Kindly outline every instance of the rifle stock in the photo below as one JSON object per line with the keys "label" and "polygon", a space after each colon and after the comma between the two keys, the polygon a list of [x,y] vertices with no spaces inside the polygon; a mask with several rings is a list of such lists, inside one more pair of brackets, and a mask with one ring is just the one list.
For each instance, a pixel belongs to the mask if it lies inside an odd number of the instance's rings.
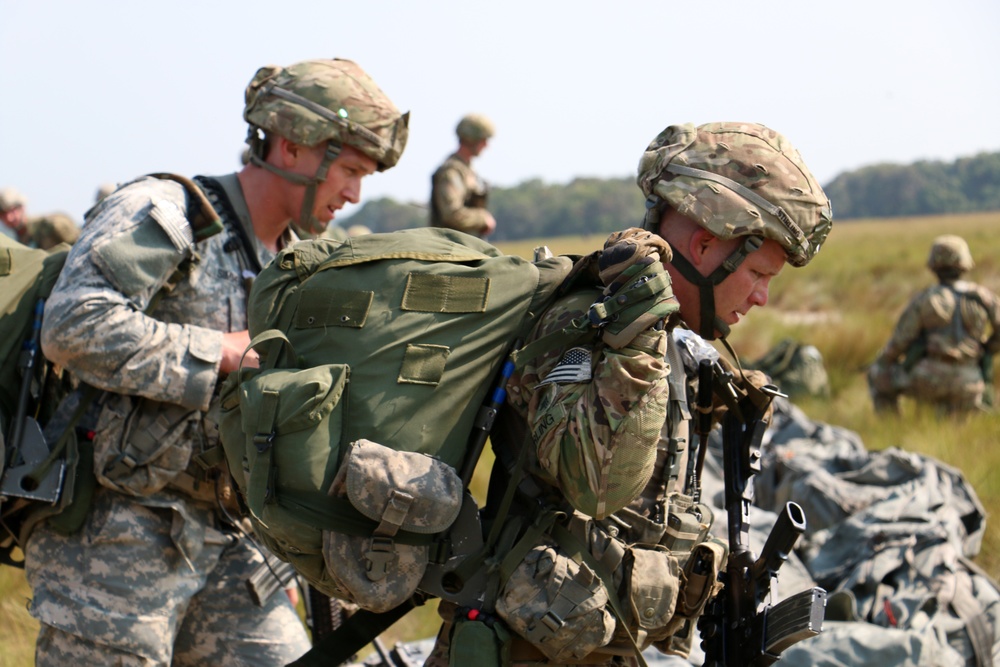
{"label": "rifle stock", "polygon": [[793,501],[785,505],[767,539],[759,557],[755,556],[749,545],[749,510],[753,500],[753,477],[761,468],[761,441],[767,426],[766,412],[778,389],[772,387],[740,389],[734,384],[732,374],[726,372],[716,363],[714,367],[715,390],[728,405],[722,432],[725,501],[728,520],[729,553],[725,571],[719,576],[725,587],[710,603],[699,623],[707,667],[757,667],[774,664],[785,649],[797,642],[821,632],[827,593],[819,587],[803,591],[775,605],[766,602],[775,594],[775,583],[779,569],[791,553],[798,538],[806,529],[805,512]]}

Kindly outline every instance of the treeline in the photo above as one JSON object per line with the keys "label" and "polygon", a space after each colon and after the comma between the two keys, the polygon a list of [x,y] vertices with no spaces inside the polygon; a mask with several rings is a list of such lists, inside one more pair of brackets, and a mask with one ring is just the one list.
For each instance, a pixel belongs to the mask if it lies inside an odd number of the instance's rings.
{"label": "treeline", "polygon": [[1000,210],[1000,151],[959,159],[950,163],[934,161],[919,161],[910,165],[880,164],[865,167],[838,175],[824,189],[831,200],[835,219],[937,215]]}
{"label": "treeline", "polygon": [[[840,174],[824,187],[832,202],[835,219],[884,218],[1000,210],[1000,151],[959,159],[952,163],[921,161],[909,165],[879,164]],[[491,240],[502,241],[555,236],[609,233],[627,226],[640,226],[644,212],[644,200],[632,176],[616,179],[578,178],[567,184],[547,184],[535,178],[511,188],[494,188],[490,193],[489,208],[499,223]],[[356,213],[344,221],[345,225],[362,224],[377,232],[425,226],[428,216],[425,202],[402,204],[389,197],[368,202]]]}

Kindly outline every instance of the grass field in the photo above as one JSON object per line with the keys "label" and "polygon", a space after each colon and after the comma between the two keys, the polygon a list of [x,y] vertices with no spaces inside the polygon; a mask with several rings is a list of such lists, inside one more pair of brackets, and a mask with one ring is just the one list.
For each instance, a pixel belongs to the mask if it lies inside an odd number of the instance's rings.
{"label": "grass field", "polygon": [[[755,310],[732,334],[731,341],[743,360],[759,357],[781,338],[790,337],[815,345],[823,354],[832,385],[832,398],[803,400],[798,403],[812,419],[855,430],[870,450],[894,446],[931,456],[963,471],[988,512],[987,529],[978,563],[996,579],[1000,576],[1000,414],[980,414],[958,419],[941,419],[905,400],[900,417],[876,417],[871,407],[863,372],[887,339],[899,313],[917,290],[934,282],[934,277],[924,266],[933,237],[945,233],[959,234],[968,241],[977,264],[969,277],[1000,293],[1000,213],[955,216],[837,223],[822,253],[805,269],[786,268],[772,285],[769,307]],[[26,667],[32,665],[32,640],[37,627],[24,608],[30,593],[19,570],[0,568],[0,667]],[[554,253],[584,254],[602,246],[603,236],[501,244],[503,252],[530,257],[535,246],[547,243]],[[427,605],[406,617],[385,635],[386,643],[432,636],[437,626],[433,605]],[[488,457],[484,457],[476,481],[477,496],[481,491]],[[1000,359],[995,375],[1000,379]]]}

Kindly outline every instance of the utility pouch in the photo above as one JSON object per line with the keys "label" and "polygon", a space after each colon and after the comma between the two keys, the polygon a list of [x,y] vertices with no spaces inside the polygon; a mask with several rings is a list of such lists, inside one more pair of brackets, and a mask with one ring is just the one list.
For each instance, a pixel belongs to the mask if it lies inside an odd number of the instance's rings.
{"label": "utility pouch", "polygon": [[449,667],[503,667],[510,664],[510,634],[499,622],[488,624],[484,622],[469,620],[457,620],[452,631],[449,654]]}
{"label": "utility pouch", "polygon": [[[684,622],[675,615],[681,586],[680,566],[676,557],[666,548],[655,546],[636,546],[629,547],[622,562],[623,576],[627,584],[621,606],[625,615],[624,622],[636,644],[641,648],[672,635]],[[633,655],[634,646],[623,628],[619,627],[612,642],[613,646],[621,650],[607,651],[626,655]]]}
{"label": "utility pouch", "polygon": [[108,394],[97,424],[94,442],[94,473],[99,483],[107,488],[135,496],[147,496],[160,490],[187,468],[193,450],[194,432],[200,418],[200,412],[182,406],[119,394]]}
{"label": "utility pouch", "polygon": [[600,578],[586,563],[579,562],[568,556],[551,540],[546,539],[532,548],[516,567],[504,584],[496,603],[496,613],[514,631],[555,662],[569,662],[587,655],[611,640],[615,629],[615,619],[606,608],[609,599]]}
{"label": "utility pouch", "polygon": [[399,532],[430,536],[446,530],[456,519],[462,506],[463,484],[454,468],[426,454],[393,450],[377,443],[362,439],[351,444],[330,489],[330,496],[346,499],[357,512],[378,524],[372,535],[360,536],[327,530],[323,532],[323,555],[327,569],[336,587],[346,593],[345,598],[370,611],[383,612],[398,606],[416,591],[429,562],[430,542],[415,544],[396,539]]}
{"label": "utility pouch", "polygon": [[694,546],[684,567],[679,598],[675,618],[678,622],[675,630],[670,637],[660,637],[658,648],[665,653],[688,658],[695,638],[694,632],[697,622],[709,601],[723,588],[718,576],[726,561],[728,549],[724,543],[713,538]]}

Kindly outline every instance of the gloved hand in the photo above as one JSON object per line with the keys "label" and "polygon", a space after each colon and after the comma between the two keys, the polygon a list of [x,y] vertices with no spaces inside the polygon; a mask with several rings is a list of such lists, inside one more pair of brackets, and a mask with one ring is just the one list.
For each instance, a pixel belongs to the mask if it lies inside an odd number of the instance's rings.
{"label": "gloved hand", "polygon": [[672,256],[672,250],[665,240],[653,233],[634,227],[610,235],[605,243],[598,262],[600,279],[606,287],[605,295],[612,294],[629,282],[628,278],[635,275],[655,262],[668,262]]}
{"label": "gloved hand", "polygon": [[661,237],[636,227],[609,235],[598,261],[599,276],[605,286],[604,301],[599,304],[609,315],[603,324],[602,339],[613,348],[620,349],[630,343],[637,334],[649,328],[680,308],[670,288],[670,281],[662,263],[672,256],[670,247]]}
{"label": "gloved hand", "polygon": [[[764,372],[757,370],[744,370],[742,375],[737,367],[732,364],[726,357],[720,355],[719,362],[723,369],[732,374],[737,388],[745,392],[748,384],[755,388],[759,388],[771,383],[771,379]],[[713,425],[721,422],[728,408],[724,403],[716,403],[712,413],[712,421]],[[765,421],[770,422],[773,411],[773,403],[768,405],[764,417]]]}

